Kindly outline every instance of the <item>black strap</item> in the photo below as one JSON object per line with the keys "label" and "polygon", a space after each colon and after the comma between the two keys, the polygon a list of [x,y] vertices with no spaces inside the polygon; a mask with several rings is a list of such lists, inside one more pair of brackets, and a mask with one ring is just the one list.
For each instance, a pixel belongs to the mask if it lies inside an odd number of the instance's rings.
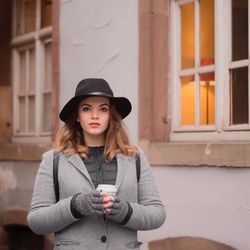
{"label": "black strap", "polygon": [[59,152],[54,151],[53,158],[53,178],[54,188],[56,200],[57,203],[59,200],[59,190],[58,173],[59,157]]}
{"label": "black strap", "polygon": [[140,160],[140,156],[138,153],[136,156],[136,170],[137,178],[137,182],[139,182],[140,178],[141,167]]}

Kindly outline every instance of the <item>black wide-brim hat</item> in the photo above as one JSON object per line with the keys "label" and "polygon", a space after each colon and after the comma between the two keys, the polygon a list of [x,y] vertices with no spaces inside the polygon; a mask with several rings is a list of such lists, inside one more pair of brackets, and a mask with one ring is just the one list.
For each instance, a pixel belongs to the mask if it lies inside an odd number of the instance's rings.
{"label": "black wide-brim hat", "polygon": [[80,81],[77,86],[75,92],[75,96],[68,101],[64,106],[61,111],[59,115],[60,119],[64,122],[66,122],[74,110],[78,108],[79,103],[82,99],[93,96],[100,96],[109,98],[111,103],[114,104],[117,110],[123,119],[124,118],[131,112],[132,108],[132,106],[130,102],[127,98],[123,97],[114,97],[113,91],[111,89],[109,85],[104,79],[94,78],[88,78]]}

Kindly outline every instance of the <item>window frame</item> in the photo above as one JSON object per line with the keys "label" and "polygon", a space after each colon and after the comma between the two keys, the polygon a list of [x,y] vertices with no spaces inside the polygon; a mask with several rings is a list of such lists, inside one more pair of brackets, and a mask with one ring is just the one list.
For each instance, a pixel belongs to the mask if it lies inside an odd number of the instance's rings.
{"label": "window frame", "polygon": [[[13,105],[14,99],[13,92],[14,85],[13,87],[14,78],[18,77],[13,74],[13,58],[11,54],[10,56],[12,59],[10,66],[10,72],[11,77],[10,81],[11,83],[9,88],[5,96],[10,95],[10,108],[12,112],[8,113],[7,117],[9,117],[7,121],[9,122],[8,126],[10,131],[7,139],[3,140],[0,144],[0,161],[14,161],[18,160],[23,161],[40,161],[43,153],[51,148],[53,140],[54,141],[57,129],[59,125],[58,115],[59,111],[59,78],[60,74],[59,53],[60,46],[59,48],[60,36],[59,27],[60,5],[60,0],[52,0],[52,25],[53,29],[52,36],[52,80],[52,94],[51,98],[52,106],[52,117],[51,115],[52,123],[52,134],[49,139],[47,136],[45,141],[41,139],[43,138],[30,139],[26,137],[13,139]],[[9,38],[8,43],[10,48],[15,47],[15,42],[22,44],[23,37],[14,41]],[[5,10],[11,12],[7,15],[11,16],[13,8],[14,1],[11,1],[10,8]],[[24,36],[27,39],[33,39],[33,34],[28,34]],[[46,28],[41,33],[41,37],[46,38]],[[12,29],[13,32],[13,26]]]}
{"label": "window frame", "polygon": [[[215,14],[215,64],[210,66],[203,67],[198,71],[191,69],[181,70],[179,65],[180,51],[179,39],[180,29],[179,6],[188,3],[195,2],[195,12],[196,18],[195,23],[195,30],[197,31],[199,27],[198,21],[197,0],[181,0],[179,1],[170,1],[171,7],[171,34],[172,39],[170,45],[173,52],[171,60],[171,75],[173,76],[171,79],[171,115],[172,119],[170,137],[170,141],[176,142],[181,141],[217,141],[221,140],[230,141],[248,141],[247,133],[250,129],[250,123],[247,125],[229,125],[229,119],[230,109],[229,105],[230,97],[229,69],[235,64],[231,62],[231,34],[231,1],[223,0],[214,2]],[[183,75],[190,75],[204,73],[213,69],[215,73],[215,82],[220,84],[215,84],[215,125],[183,126],[180,125],[180,83],[179,77]],[[197,48],[195,48],[195,57],[199,56],[199,52]],[[196,113],[199,114],[199,105],[196,103]],[[196,124],[198,123],[199,115],[196,118]],[[197,45],[198,40],[196,35],[195,42]],[[200,97],[196,95],[196,101]],[[249,98],[249,107],[250,105],[250,96]],[[229,43],[225,41],[230,41]],[[250,94],[249,87],[248,90]]]}
{"label": "window frame", "polygon": [[[228,47],[228,73],[227,77],[228,85],[228,89],[226,98],[229,103],[230,97],[230,75],[229,71],[233,69],[236,69],[241,67],[248,66],[248,121],[248,125],[243,124],[239,125],[230,125],[230,107],[228,107],[227,111],[228,111],[226,115],[228,123],[224,122],[225,131],[249,130],[250,130],[250,1],[248,0],[248,59],[245,59],[237,61],[232,61],[232,39],[227,39],[229,40]],[[232,5],[232,1],[230,1],[230,2],[226,7],[228,8],[225,8],[227,20],[227,24],[228,36],[230,38],[232,37],[232,11],[231,13]]]}
{"label": "window frame", "polygon": [[[48,132],[43,132],[40,117],[41,119],[42,113],[43,89],[42,89],[44,78],[44,54],[46,43],[51,43],[52,47],[52,25],[47,27],[41,27],[41,9],[42,7],[41,0],[36,0],[36,20],[35,31],[20,35],[16,36],[17,32],[15,27],[15,23],[17,19],[17,15],[16,10],[17,1],[13,1],[13,37],[11,42],[12,50],[12,74],[13,96],[13,126],[12,141],[13,143],[20,142],[36,142],[38,138],[41,143],[50,143],[51,139],[52,131]],[[19,93],[18,88],[19,84],[20,62],[20,56],[19,52],[22,50],[26,51],[25,50],[30,47],[34,47],[35,59],[35,88],[34,92],[35,102],[35,127],[34,132],[18,132],[19,126],[19,115],[20,117],[19,108],[18,97]],[[51,87],[50,95],[52,96],[52,85]],[[24,95],[29,95],[26,91]],[[52,114],[52,106],[51,108],[51,116]],[[52,123],[51,126],[52,129]]]}

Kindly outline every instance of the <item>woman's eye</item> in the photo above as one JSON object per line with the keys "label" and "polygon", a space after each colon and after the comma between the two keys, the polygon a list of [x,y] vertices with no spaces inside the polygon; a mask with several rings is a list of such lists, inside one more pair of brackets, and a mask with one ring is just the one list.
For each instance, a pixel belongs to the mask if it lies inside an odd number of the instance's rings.
{"label": "woman's eye", "polygon": [[90,107],[85,106],[87,107],[82,107],[82,111],[86,112],[90,110]]}
{"label": "woman's eye", "polygon": [[104,112],[108,112],[109,110],[109,108],[107,107],[101,107],[100,111]]}

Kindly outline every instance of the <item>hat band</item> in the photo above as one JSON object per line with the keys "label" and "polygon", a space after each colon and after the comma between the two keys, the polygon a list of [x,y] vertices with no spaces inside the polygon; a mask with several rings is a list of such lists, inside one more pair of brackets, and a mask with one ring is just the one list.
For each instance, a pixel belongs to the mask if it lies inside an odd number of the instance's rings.
{"label": "hat band", "polygon": [[[113,95],[107,93],[101,92],[90,92],[92,93],[85,94],[83,95],[89,96],[93,95],[94,96],[100,96],[113,97]],[[80,94],[79,96],[81,96]]]}

